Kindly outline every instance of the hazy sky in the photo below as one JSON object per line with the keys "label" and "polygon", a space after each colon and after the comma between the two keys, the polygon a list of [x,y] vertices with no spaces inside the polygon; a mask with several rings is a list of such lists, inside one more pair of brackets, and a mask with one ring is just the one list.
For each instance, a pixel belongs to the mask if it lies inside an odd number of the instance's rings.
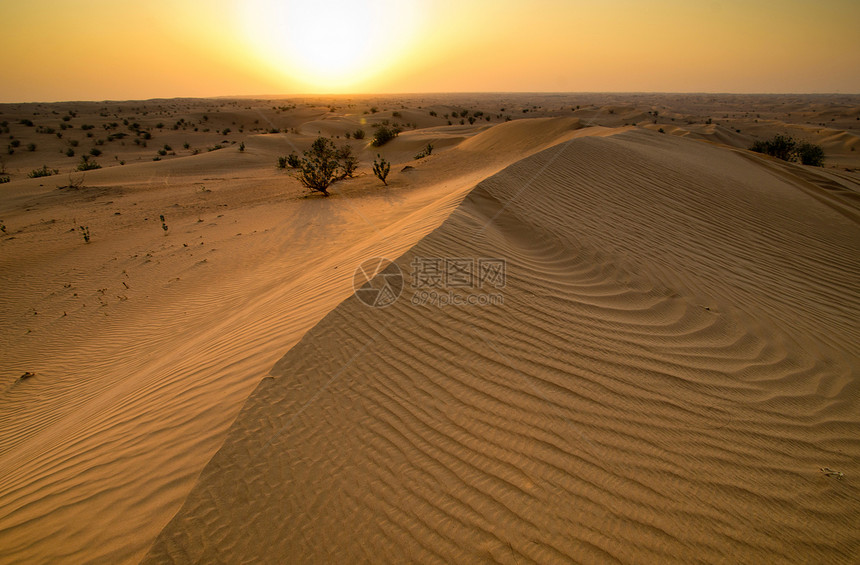
{"label": "hazy sky", "polygon": [[459,0],[146,0],[0,0],[0,42],[3,64],[0,74],[0,101],[33,101],[139,99],[158,97],[318,93],[528,91],[803,92],[860,92],[860,0]]}

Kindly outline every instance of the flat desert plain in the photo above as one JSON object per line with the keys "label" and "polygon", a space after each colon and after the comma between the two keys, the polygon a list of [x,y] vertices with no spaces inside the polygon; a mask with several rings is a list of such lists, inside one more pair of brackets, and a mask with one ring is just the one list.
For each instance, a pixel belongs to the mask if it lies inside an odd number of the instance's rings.
{"label": "flat desert plain", "polygon": [[[860,95],[476,94],[163,100],[0,105],[3,182],[0,197],[0,563],[857,563],[860,543]],[[319,135],[352,149],[359,161],[354,176],[332,184],[329,197],[308,191],[278,159],[307,150]],[[785,162],[747,149],[778,134],[822,146],[824,167]],[[376,126],[398,125],[403,132],[382,147],[370,146]],[[392,164],[386,186],[370,170],[378,154]],[[387,301],[369,307],[366,296],[386,291]]]}

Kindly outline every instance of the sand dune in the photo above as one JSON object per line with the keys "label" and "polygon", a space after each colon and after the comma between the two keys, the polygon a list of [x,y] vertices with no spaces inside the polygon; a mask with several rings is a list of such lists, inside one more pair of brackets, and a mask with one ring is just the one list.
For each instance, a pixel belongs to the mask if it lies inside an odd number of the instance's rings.
{"label": "sand dune", "polygon": [[[275,145],[270,136],[249,137],[246,153],[209,153],[183,159],[135,164],[89,172],[86,190],[67,192],[39,187],[41,178],[18,184],[5,202],[9,208],[25,209],[13,218],[18,224],[2,271],[3,309],[11,319],[24,320],[25,327],[6,325],[4,333],[5,372],[35,372],[37,378],[7,383],[0,402],[0,539],[8,562],[136,562],[179,506],[200,469],[214,453],[245,398],[287,348],[352,291],[352,272],[366,257],[400,255],[443,220],[476,183],[519,158],[575,133],[576,119],[535,139],[531,150],[519,144],[500,149],[476,165],[472,152],[451,149],[416,163],[408,139],[394,141],[387,154],[406,153],[414,166],[407,183],[396,171],[387,190],[366,174],[337,187],[335,198],[305,200],[295,180],[272,174],[274,157],[310,140],[298,136]],[[94,242],[83,246],[80,234],[67,231],[88,222]],[[516,140],[516,123],[497,133],[478,134]],[[157,216],[164,211],[170,230],[165,236]]]}
{"label": "sand dune", "polygon": [[[0,190],[0,561],[11,563],[137,563],[152,546],[151,560],[255,560],[253,544],[313,561],[400,560],[596,561],[657,559],[755,560],[780,542],[814,561],[842,561],[857,548],[844,526],[857,521],[856,465],[857,221],[856,96],[567,95],[493,94],[245,100],[198,100],[0,105],[1,121],[22,144],[0,162],[11,179]],[[509,263],[503,306],[411,307],[405,298],[381,312],[352,305],[353,273],[365,259],[383,255],[403,266],[424,254],[502,257]],[[275,160],[309,146],[320,130],[351,146],[361,162],[356,177],[334,184],[331,198],[309,195]],[[813,170],[747,152],[749,141],[786,133],[825,144],[827,168]],[[289,465],[254,443],[270,432],[241,415],[226,445],[224,440],[243,404],[258,385],[245,410],[278,427],[293,415],[302,425],[274,434],[280,450],[307,467]],[[104,168],[85,173],[81,189],[59,188],[91,144]],[[373,123],[404,124],[401,135],[380,149],[369,146]],[[372,176],[369,166],[379,152],[394,164],[387,188]],[[236,526],[256,513],[254,535],[236,541]],[[223,443],[184,509],[153,545]],[[26,172],[43,165],[61,170],[58,176],[29,179]],[[234,467],[222,458],[254,448],[260,453]],[[845,472],[843,481],[822,475],[819,465]],[[229,476],[235,489],[265,488],[236,496],[224,489]],[[344,139],[359,126],[369,133],[365,140]],[[231,508],[207,506],[206,496],[218,497]],[[282,506],[260,511],[264,495]],[[296,491],[321,477],[321,490]],[[87,225],[93,239],[84,244],[80,226]],[[432,156],[414,159],[431,142]],[[475,124],[453,115],[469,110]],[[314,535],[330,545],[311,548]],[[348,372],[333,371],[354,357]]]}
{"label": "sand dune", "polygon": [[[404,295],[387,309],[369,308],[353,296],[340,304],[294,346],[254,391],[178,514],[159,536],[144,563],[251,562],[692,562],[852,562],[860,551],[856,528],[860,515],[858,419],[860,400],[857,380],[860,301],[856,181],[676,137],[638,130],[572,139],[519,162],[479,184],[439,227],[395,261],[408,278]],[[506,258],[508,284],[500,290],[504,305],[416,305],[411,301],[412,263],[426,257]],[[822,466],[844,472],[843,480],[821,473]],[[474,138],[462,146],[496,142]]]}

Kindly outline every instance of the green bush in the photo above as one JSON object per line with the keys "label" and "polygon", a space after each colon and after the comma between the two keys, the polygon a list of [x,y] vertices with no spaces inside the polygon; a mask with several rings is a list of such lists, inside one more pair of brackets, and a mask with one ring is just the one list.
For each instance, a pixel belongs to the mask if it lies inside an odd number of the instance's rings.
{"label": "green bush", "polygon": [[323,137],[318,137],[314,142],[310,150],[304,152],[304,157],[301,161],[299,180],[304,186],[312,190],[322,192],[326,197],[330,194],[326,191],[334,179],[339,168],[338,153],[333,142]]}
{"label": "green bush", "polygon": [[345,145],[338,149],[336,157],[339,163],[340,174],[337,178],[341,180],[348,177],[352,177],[354,172],[358,166],[358,159],[352,154],[352,149],[349,145]]}
{"label": "green bush", "polygon": [[28,175],[29,178],[39,178],[44,177],[51,176],[58,173],[58,169],[48,169],[46,165],[43,165],[43,167],[39,169],[35,169],[29,172]]}
{"label": "green bush", "polygon": [[373,171],[375,176],[381,180],[383,184],[387,186],[387,177],[390,171],[390,163],[378,154],[377,156],[378,160],[374,158],[373,167]]}
{"label": "green bush", "polygon": [[377,129],[371,142],[372,147],[381,147],[399,135],[400,129],[396,126],[380,125]]}
{"label": "green bush", "polygon": [[291,152],[291,153],[286,159],[286,164],[290,167],[295,169],[301,167],[301,161],[299,157],[295,152]]}
{"label": "green bush", "polygon": [[97,162],[88,160],[90,159],[88,155],[83,155],[80,162],[77,167],[77,171],[85,171],[99,169],[102,167]]}
{"label": "green bush", "polygon": [[763,141],[756,141],[748,148],[752,151],[769,155],[785,161],[800,161],[803,165],[823,166],[824,158],[824,151],[820,146],[805,142],[798,142],[791,137],[778,134],[769,140]]}
{"label": "green bush", "polygon": [[796,149],[796,155],[802,164],[812,166],[823,167],[824,163],[824,151],[820,146],[808,143],[800,143]]}

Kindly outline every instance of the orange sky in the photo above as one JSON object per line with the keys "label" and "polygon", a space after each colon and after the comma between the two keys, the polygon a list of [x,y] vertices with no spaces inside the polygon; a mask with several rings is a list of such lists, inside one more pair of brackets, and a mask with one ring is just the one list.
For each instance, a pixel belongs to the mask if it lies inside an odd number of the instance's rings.
{"label": "orange sky", "polygon": [[853,0],[602,0],[376,0],[322,0],[306,1],[250,0],[87,0],[0,0],[0,44],[4,62],[0,77],[0,102],[33,101],[135,99],[158,97],[318,93],[536,91],[804,92],[860,92],[860,2]]}

